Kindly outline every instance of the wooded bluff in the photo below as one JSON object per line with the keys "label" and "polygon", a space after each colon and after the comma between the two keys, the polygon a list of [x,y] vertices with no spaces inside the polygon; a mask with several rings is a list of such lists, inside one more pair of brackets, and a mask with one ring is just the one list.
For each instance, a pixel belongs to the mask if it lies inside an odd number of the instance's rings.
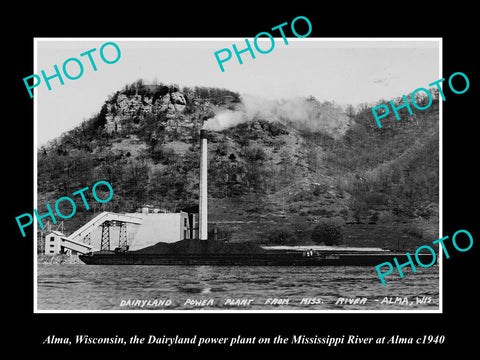
{"label": "wooded bluff", "polygon": [[133,212],[145,204],[169,211],[176,211],[197,206],[198,197],[199,147],[199,130],[208,124],[209,132],[209,222],[217,224],[219,236],[232,241],[255,240],[269,243],[288,244],[316,241],[315,228],[328,221],[340,230],[345,243],[369,246],[398,245],[400,240],[412,247],[438,236],[439,171],[439,125],[438,96],[434,96],[433,104],[425,111],[417,111],[400,121],[387,121],[381,130],[372,119],[371,108],[375,104],[341,107],[329,101],[322,102],[313,97],[272,101],[250,98],[226,89],[199,87],[191,88],[160,84],[150,85],[137,81],[110,96],[96,115],[38,149],[38,204],[47,203],[86,184],[102,179],[113,185],[115,197],[107,204],[99,204],[65,222],[65,233],[70,233],[87,221],[98,211]]}

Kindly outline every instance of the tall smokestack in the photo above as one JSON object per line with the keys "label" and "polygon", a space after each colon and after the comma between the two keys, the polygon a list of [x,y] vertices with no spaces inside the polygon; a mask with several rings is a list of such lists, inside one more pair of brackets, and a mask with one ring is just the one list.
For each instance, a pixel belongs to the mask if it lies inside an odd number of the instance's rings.
{"label": "tall smokestack", "polygon": [[200,133],[201,146],[200,165],[200,182],[199,205],[199,240],[208,240],[208,209],[207,205],[208,201],[208,196],[207,173],[208,169],[207,148],[207,130],[201,130]]}

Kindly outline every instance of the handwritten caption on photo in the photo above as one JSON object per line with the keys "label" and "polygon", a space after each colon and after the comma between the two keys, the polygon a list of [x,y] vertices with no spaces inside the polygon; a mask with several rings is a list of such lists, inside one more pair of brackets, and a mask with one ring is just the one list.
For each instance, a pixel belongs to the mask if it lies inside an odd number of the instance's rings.
{"label": "handwritten caption on photo", "polygon": [[135,310],[142,309],[162,309],[177,308],[180,306],[189,310],[201,310],[205,308],[240,309],[249,309],[253,307],[267,305],[273,308],[283,308],[286,306],[312,308],[312,306],[327,307],[334,305],[342,308],[346,308],[350,307],[358,309],[365,306],[379,305],[389,307],[415,307],[427,305],[437,306],[439,301],[429,296],[417,296],[413,297],[399,296],[385,296],[376,298],[356,297],[340,297],[332,299],[325,297],[281,298],[268,298],[264,299],[250,298],[233,298],[219,299],[210,297],[188,298],[184,300],[165,298],[161,299],[157,298],[149,299],[120,299],[119,307],[126,310],[131,309]]}

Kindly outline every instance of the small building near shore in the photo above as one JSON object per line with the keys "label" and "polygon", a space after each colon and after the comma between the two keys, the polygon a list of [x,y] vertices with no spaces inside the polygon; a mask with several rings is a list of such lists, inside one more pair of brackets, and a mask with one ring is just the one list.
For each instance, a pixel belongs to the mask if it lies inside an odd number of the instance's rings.
{"label": "small building near shore", "polygon": [[83,254],[92,250],[92,246],[78,241],[72,240],[67,237],[62,233],[58,231],[52,231],[46,235],[45,240],[45,254],[63,254],[72,255]]}
{"label": "small building near shore", "polygon": [[44,253],[47,254],[59,254],[61,251],[61,237],[62,237],[66,236],[64,234],[58,231],[51,231],[50,233],[46,234],[45,239]]}

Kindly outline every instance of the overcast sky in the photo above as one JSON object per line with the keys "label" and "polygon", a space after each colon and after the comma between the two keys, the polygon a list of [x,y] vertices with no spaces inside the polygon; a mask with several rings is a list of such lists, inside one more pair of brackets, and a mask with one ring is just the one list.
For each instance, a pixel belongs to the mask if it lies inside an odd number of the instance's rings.
{"label": "overcast sky", "polygon": [[[63,75],[65,85],[61,85],[58,79],[51,79],[52,90],[48,91],[44,83],[40,84],[35,95],[37,118],[37,145],[40,146],[78,125],[100,111],[101,106],[108,97],[128,84],[140,79],[147,83],[155,81],[183,86],[206,86],[226,88],[244,94],[250,94],[270,98],[284,98],[313,95],[321,101],[330,100],[342,105],[375,102],[380,99],[389,100],[394,97],[409,93],[419,87],[424,87],[440,78],[440,45],[437,39],[411,40],[380,39],[354,40],[312,38],[289,38],[287,46],[281,37],[277,39],[273,50],[267,54],[260,54],[254,49],[256,58],[252,59],[248,52],[242,54],[243,65],[239,64],[234,54],[229,61],[224,63],[225,72],[221,72],[214,55],[215,51],[225,48],[231,49],[234,42],[241,51],[245,46],[245,38],[195,40],[165,39],[83,39],[71,38],[53,39],[37,38],[36,71],[39,76],[42,69],[48,76],[54,74],[53,65],[61,69],[65,60],[74,57],[81,60],[84,66],[84,73],[78,80],[70,80]],[[99,56],[100,47],[107,42],[115,42],[121,50],[121,56],[118,62],[111,64],[104,63]],[[98,70],[94,72],[87,57],[78,55],[92,48],[98,49],[91,53]],[[108,45],[105,49],[105,58],[115,59],[115,49]],[[77,73],[76,63],[71,62],[68,68],[72,76]],[[263,49],[268,49],[271,41],[267,39],[259,45]]]}

